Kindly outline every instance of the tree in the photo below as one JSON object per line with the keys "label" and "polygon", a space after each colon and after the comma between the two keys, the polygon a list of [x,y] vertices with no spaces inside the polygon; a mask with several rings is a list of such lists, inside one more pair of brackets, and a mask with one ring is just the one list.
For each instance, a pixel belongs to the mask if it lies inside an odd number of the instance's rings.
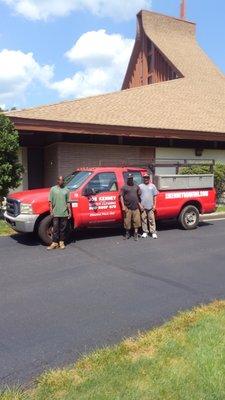
{"label": "tree", "polygon": [[21,181],[23,167],[18,158],[19,142],[19,135],[13,124],[8,117],[1,113],[0,114],[0,203],[3,197],[7,196],[9,189],[14,189],[18,187]]}
{"label": "tree", "polygon": [[[221,163],[216,163],[213,169],[214,177],[214,182],[217,194],[217,198],[220,199],[222,195],[225,191],[225,165]],[[182,174],[191,174],[189,175],[196,174],[209,174],[210,172],[210,167],[206,166],[193,166],[191,167],[182,167],[179,172]]]}

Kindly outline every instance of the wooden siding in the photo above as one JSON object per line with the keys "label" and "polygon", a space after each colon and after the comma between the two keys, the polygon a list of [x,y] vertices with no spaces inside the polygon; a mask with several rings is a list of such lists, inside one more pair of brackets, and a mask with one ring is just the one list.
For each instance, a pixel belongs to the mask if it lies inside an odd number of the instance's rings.
{"label": "wooden siding", "polygon": [[134,47],[127,70],[122,87],[122,90],[141,86],[170,80],[180,78],[183,76],[180,73],[170,62],[150,39],[146,35],[143,28],[142,23],[140,16],[138,16],[138,25],[136,38]]}

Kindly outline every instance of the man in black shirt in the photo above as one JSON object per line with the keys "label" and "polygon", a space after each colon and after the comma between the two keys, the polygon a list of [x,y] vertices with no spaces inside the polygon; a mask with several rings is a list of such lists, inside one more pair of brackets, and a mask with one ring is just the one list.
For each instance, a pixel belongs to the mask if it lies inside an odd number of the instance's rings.
{"label": "man in black shirt", "polygon": [[134,239],[138,241],[138,229],[141,225],[140,210],[141,205],[140,204],[140,199],[141,191],[138,185],[134,184],[133,175],[129,172],[127,180],[127,184],[121,188],[120,197],[124,219],[124,227],[126,231],[125,238],[128,239],[130,238],[130,232],[132,223],[133,221],[134,233]]}

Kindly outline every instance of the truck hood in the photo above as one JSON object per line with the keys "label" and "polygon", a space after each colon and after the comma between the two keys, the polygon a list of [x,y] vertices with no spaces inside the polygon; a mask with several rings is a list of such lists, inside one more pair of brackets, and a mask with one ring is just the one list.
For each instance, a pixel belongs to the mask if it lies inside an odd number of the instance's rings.
{"label": "truck hood", "polygon": [[12,193],[8,196],[9,198],[18,200],[23,203],[29,204],[34,203],[37,201],[39,202],[42,201],[48,200],[48,196],[50,191],[50,188],[45,188],[43,189],[36,189],[19,192]]}

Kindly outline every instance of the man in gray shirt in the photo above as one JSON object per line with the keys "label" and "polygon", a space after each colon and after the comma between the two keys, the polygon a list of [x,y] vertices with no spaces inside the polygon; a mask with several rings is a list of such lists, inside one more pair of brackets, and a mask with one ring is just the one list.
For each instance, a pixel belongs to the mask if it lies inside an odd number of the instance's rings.
{"label": "man in gray shirt", "polygon": [[146,173],[143,177],[143,183],[139,185],[141,192],[141,212],[142,228],[143,232],[142,236],[143,238],[147,238],[149,231],[150,233],[154,239],[157,239],[156,226],[155,220],[156,200],[158,193],[156,186],[151,182],[150,181],[150,176]]}

